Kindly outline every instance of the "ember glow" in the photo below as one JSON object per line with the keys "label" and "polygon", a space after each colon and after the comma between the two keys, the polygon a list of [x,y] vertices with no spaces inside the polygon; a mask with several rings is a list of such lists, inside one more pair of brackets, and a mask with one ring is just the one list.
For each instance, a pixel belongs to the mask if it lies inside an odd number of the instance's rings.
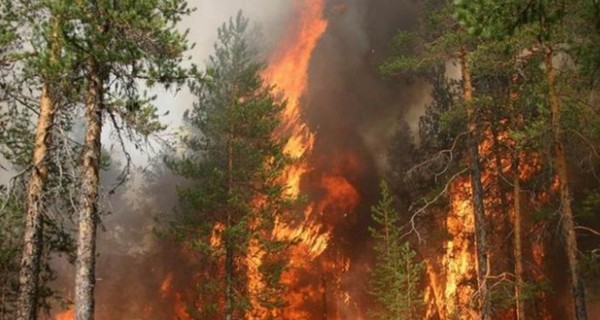
{"label": "ember glow", "polygon": [[65,310],[57,314],[54,319],[57,320],[71,320],[75,319],[74,309],[69,309],[67,310]]}

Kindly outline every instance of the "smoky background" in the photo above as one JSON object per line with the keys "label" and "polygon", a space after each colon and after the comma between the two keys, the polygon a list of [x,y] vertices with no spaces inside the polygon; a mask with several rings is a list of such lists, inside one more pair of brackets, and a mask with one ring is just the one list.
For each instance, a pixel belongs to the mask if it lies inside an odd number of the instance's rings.
{"label": "smoky background", "polygon": [[[415,132],[428,97],[428,87],[421,83],[408,84],[384,78],[377,72],[377,65],[389,52],[392,39],[398,30],[413,28],[419,7],[411,1],[377,0],[327,0],[325,14],[329,26],[313,52],[309,72],[308,90],[302,101],[305,120],[316,135],[315,146],[309,161],[314,169],[302,181],[302,190],[311,201],[318,201],[326,191],[319,185],[320,177],[334,172],[345,177],[358,191],[361,201],[358,207],[342,216],[325,218],[323,222],[333,228],[332,246],[336,252],[349,257],[351,266],[342,280],[342,285],[353,297],[356,304],[352,310],[338,310],[343,319],[354,319],[352,313],[369,305],[367,275],[372,258],[367,227],[370,222],[370,207],[379,197],[378,183],[386,170],[386,155],[390,140],[403,118]],[[163,151],[159,144],[142,152],[132,152],[134,169],[130,180],[107,198],[106,213],[102,218],[102,226],[98,232],[98,245],[96,299],[97,319],[176,319],[186,297],[184,293],[193,291],[193,267],[176,245],[159,236],[156,231],[157,227],[171,219],[177,204],[176,186],[185,182],[170,173],[161,162]],[[286,25],[294,16],[292,0],[233,0],[221,1],[201,0],[188,3],[197,10],[181,22],[181,30],[189,30],[189,40],[196,45],[189,53],[189,63],[196,63],[201,67],[213,50],[213,45],[217,38],[217,28],[240,10],[254,23],[261,24],[265,54],[279,42],[285,40]],[[182,125],[182,113],[193,105],[194,97],[185,88],[180,91],[153,89],[163,121],[168,127],[165,137],[173,143]],[[53,257],[53,265],[58,273],[53,286],[69,299],[73,286],[73,267],[65,257]],[[106,191],[115,183],[125,159],[120,152],[114,151],[114,165],[102,174],[101,181]],[[109,129],[103,134],[103,142],[109,150],[118,150],[113,132]],[[54,311],[61,311],[58,303]]]}

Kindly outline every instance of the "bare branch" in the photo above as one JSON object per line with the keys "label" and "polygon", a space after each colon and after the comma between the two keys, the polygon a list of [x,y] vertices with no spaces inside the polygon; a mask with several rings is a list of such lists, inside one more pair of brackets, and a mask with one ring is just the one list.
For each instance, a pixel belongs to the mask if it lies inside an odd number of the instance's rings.
{"label": "bare branch", "polygon": [[[443,189],[432,199],[428,201],[422,206],[413,213],[409,221],[405,226],[410,226],[410,230],[402,236],[402,238],[414,232],[416,232],[419,243],[424,242],[418,231],[416,227],[416,217],[423,212],[433,204],[437,202],[444,194],[446,194],[451,183],[458,177],[466,172],[467,172],[468,168],[464,168],[458,172],[453,175],[446,183]],[[412,204],[410,209],[409,207],[409,212],[412,207]]]}
{"label": "bare branch", "polygon": [[131,167],[132,161],[131,156],[126,147],[125,142],[122,136],[122,128],[118,124],[115,116],[113,112],[109,110],[108,113],[111,119],[111,121],[115,129],[121,149],[124,154],[126,161],[125,165],[123,169],[119,175],[116,183],[108,192],[109,195],[114,194],[117,188],[124,184],[131,172]]}
{"label": "bare branch", "polygon": [[588,227],[580,226],[575,226],[575,230],[583,230],[591,233],[599,237],[600,237],[600,232],[595,230]]}
{"label": "bare branch", "polygon": [[467,132],[462,132],[456,136],[453,142],[451,147],[449,149],[445,149],[438,152],[434,155],[428,159],[420,163],[415,165],[406,172],[407,176],[414,174],[418,170],[424,167],[428,167],[439,160],[444,158],[447,154],[449,159],[448,158],[447,164],[440,172],[436,172],[434,178],[435,182],[436,180],[449,169],[449,165],[454,159],[454,150],[456,149],[459,139],[467,134]]}

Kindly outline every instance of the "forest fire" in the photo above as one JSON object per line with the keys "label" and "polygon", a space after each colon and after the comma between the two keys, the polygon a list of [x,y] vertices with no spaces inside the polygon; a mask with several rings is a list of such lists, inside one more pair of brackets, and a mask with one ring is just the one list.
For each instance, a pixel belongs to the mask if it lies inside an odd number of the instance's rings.
{"label": "forest fire", "polygon": [[[336,260],[317,262],[327,249],[331,238],[332,226],[323,221],[334,221],[343,217],[345,213],[355,208],[360,199],[356,189],[339,173],[325,174],[321,179],[319,188],[323,190],[324,196],[315,202],[311,199],[303,212],[303,216],[290,223],[279,223],[274,231],[274,237],[281,239],[291,240],[297,243],[290,254],[290,267],[283,277],[283,282],[291,288],[287,300],[288,306],[284,311],[284,319],[308,319],[308,314],[302,310],[309,304],[325,305],[322,313],[324,317],[331,318],[326,312],[327,294],[324,282],[318,279],[333,271],[337,274],[349,270],[349,260],[337,264]],[[301,191],[302,177],[312,169],[309,160],[315,141],[315,136],[302,118],[303,97],[307,90],[309,62],[316,44],[326,29],[328,23],[323,16],[325,1],[295,0],[294,9],[298,16],[288,28],[288,34],[273,54],[269,66],[264,75],[266,79],[284,93],[288,103],[282,115],[283,125],[277,134],[289,137],[284,149],[287,154],[297,161],[288,168],[283,177],[291,196],[298,196]],[[350,299],[348,294],[340,293],[339,298],[348,304]],[[312,284],[308,285],[301,277],[312,277]],[[323,216],[334,214],[334,218]]]}
{"label": "forest fire", "polygon": [[[284,149],[284,152],[295,159],[300,159],[309,154],[313,147],[314,141],[314,135],[308,128],[306,123],[302,120],[301,99],[307,88],[308,82],[308,72],[309,62],[313,51],[318,41],[327,28],[327,22],[322,16],[324,8],[324,0],[315,1],[295,0],[294,5],[294,12],[298,13],[296,20],[289,26],[286,37],[274,52],[268,67],[264,75],[269,82],[275,85],[277,90],[283,91],[287,100],[287,104],[282,116],[282,126],[278,134],[289,137]],[[287,169],[285,179],[291,196],[297,196],[300,191],[300,177],[309,170],[305,161],[301,161]]]}
{"label": "forest fire", "polygon": [[[193,1],[175,0],[173,5],[103,2],[101,7],[78,2],[80,10],[61,10],[70,3],[59,0],[56,6],[0,5],[0,12],[8,17],[5,40],[0,45],[0,92],[0,266],[1,319],[245,319],[324,320],[401,319],[456,320],[596,319],[600,313],[600,182],[599,75],[593,70],[599,35],[592,1],[566,7],[538,0],[532,5],[514,2],[491,17],[476,4],[437,0],[427,5],[412,1],[316,0],[210,2],[195,11]],[[77,39],[90,46],[72,46],[70,27],[78,25]],[[86,115],[73,127],[72,114]],[[36,54],[24,44],[33,39]]]}

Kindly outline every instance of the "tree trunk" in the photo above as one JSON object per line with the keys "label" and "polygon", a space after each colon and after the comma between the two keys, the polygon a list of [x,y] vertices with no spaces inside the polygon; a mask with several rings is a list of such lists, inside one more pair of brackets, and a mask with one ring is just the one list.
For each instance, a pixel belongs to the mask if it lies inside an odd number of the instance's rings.
{"label": "tree trunk", "polygon": [[226,283],[226,311],[225,320],[233,320],[233,279],[234,261],[232,243],[231,236],[228,234],[226,242],[226,259],[225,263]]}
{"label": "tree trunk", "polygon": [[552,119],[551,124],[553,138],[555,163],[560,191],[562,218],[562,229],[564,238],[566,242],[566,252],[568,261],[574,306],[575,318],[578,320],[587,320],[584,288],[580,278],[577,256],[577,242],[572,208],[570,191],[568,183],[567,164],[561,137],[560,108],[560,103],[557,94],[555,84],[555,73],[553,63],[553,49],[549,44],[546,48],[545,65],[547,78]]}
{"label": "tree trunk", "polygon": [[[226,278],[226,309],[225,320],[233,320],[233,301],[234,297],[233,290],[234,268],[234,259],[233,244],[231,232],[232,222],[232,217],[231,210],[227,209],[227,219],[225,248],[226,252],[225,270]],[[229,138],[228,147],[228,201],[232,198],[233,186],[233,134],[231,134]],[[231,128],[231,129],[233,133],[233,128]]]}
{"label": "tree trunk", "polygon": [[521,193],[519,171],[519,152],[515,150],[513,162],[513,186],[514,208],[514,248],[515,270],[516,283],[515,286],[515,295],[517,320],[525,320],[525,308],[522,294],[524,273],[523,265],[522,246],[522,224],[521,201]]}
{"label": "tree trunk", "polygon": [[[522,223],[521,200],[520,173],[520,165],[519,160],[520,152],[518,144],[515,140],[512,163],[513,183],[513,224],[514,230],[513,237],[514,269],[516,281],[515,286],[516,320],[526,320],[525,304],[523,300],[523,290],[524,274],[522,250]],[[517,73],[511,78],[511,90],[509,94],[509,98],[511,105],[511,112],[513,112],[513,126],[517,129],[521,129],[523,124],[523,116],[516,106],[515,101],[518,96],[514,89],[516,88],[518,77]]]}
{"label": "tree trunk", "polygon": [[484,206],[484,190],[482,182],[480,158],[478,149],[479,145],[477,130],[477,124],[474,113],[473,98],[473,89],[470,71],[468,64],[467,50],[462,48],[459,55],[461,65],[463,90],[463,97],[467,112],[468,118],[468,147],[470,155],[470,165],[474,215],[475,225],[475,235],[477,255],[478,290],[480,297],[480,318],[484,320],[491,320],[491,307],[487,283],[486,279],[488,271],[488,254],[486,240],[486,226]]}
{"label": "tree trunk", "polygon": [[86,98],[86,117],[87,126],[84,145],[81,208],[79,215],[75,288],[75,298],[76,320],[92,320],[94,316],[95,257],[96,253],[96,227],[98,219],[98,208],[99,168],[101,153],[101,146],[103,83],[96,61],[90,61],[89,65],[88,88]]}
{"label": "tree trunk", "polygon": [[[51,145],[51,128],[54,123],[56,108],[52,95],[49,80],[45,80],[42,88],[40,100],[40,108],[36,131],[32,161],[33,166],[27,189],[27,209],[25,217],[23,244],[19,281],[19,290],[17,306],[17,320],[32,320],[37,318],[37,313],[39,277],[43,240],[43,230],[42,197],[48,174],[48,166],[47,161],[48,151]],[[58,38],[58,24],[59,18],[54,17],[49,63],[54,63],[59,49]]]}
{"label": "tree trunk", "polygon": [[48,173],[48,167],[46,161],[51,138],[50,130],[54,121],[55,105],[51,98],[48,82],[42,88],[40,107],[40,112],[37,125],[33,158],[33,167],[27,190],[27,209],[25,220],[23,247],[19,280],[19,290],[17,320],[37,319],[37,305],[39,277],[43,238],[42,195]]}

